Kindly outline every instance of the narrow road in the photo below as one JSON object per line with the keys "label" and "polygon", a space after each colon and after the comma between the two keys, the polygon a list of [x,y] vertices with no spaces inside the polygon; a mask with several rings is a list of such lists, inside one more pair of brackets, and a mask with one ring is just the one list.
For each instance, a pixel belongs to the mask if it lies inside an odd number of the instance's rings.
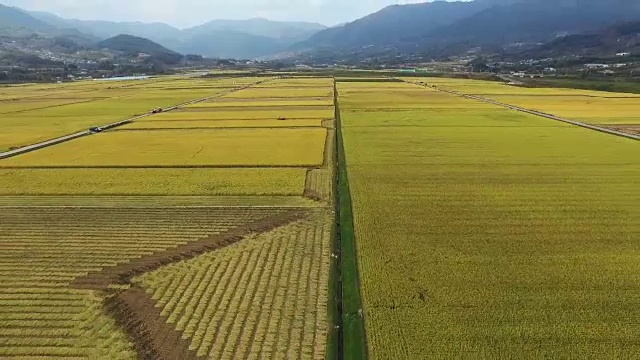
{"label": "narrow road", "polygon": [[475,95],[471,95],[452,90],[441,88],[434,85],[423,84],[407,81],[405,82],[420,86],[432,88],[439,91],[470,99],[476,100],[495,105],[514,110],[542,117],[549,119],[563,122],[589,129],[636,140],[640,140],[640,136],[616,130],[567,119],[538,111],[524,108],[500,102]]}
{"label": "narrow road", "polygon": [[[8,151],[4,152],[0,152],[0,159],[5,159],[26,153],[72,140],[97,133],[131,123],[139,119],[157,114],[151,111],[150,112],[123,120],[94,128],[92,128],[98,131],[87,130],[47,140]],[[215,98],[222,97],[231,93],[243,90],[268,81],[272,80],[272,78],[268,78],[248,85],[231,89],[208,97],[191,100],[187,102],[166,108],[164,108],[162,112],[168,112],[186,106],[210,100]]]}

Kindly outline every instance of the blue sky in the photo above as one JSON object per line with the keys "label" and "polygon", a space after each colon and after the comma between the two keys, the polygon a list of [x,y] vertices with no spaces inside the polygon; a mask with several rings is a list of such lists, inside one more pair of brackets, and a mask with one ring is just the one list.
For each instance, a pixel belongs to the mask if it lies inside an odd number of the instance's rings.
{"label": "blue sky", "polygon": [[51,12],[63,17],[84,19],[124,21],[163,22],[182,28],[200,24],[213,19],[241,19],[260,17],[276,20],[319,22],[329,26],[353,20],[378,10],[389,5],[425,2],[425,0],[0,0],[2,4],[19,7],[29,10],[39,10]]}

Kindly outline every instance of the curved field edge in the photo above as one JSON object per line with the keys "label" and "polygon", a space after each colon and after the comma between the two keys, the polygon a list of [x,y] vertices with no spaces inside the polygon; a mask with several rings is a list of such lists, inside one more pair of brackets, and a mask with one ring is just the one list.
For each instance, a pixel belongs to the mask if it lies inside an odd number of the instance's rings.
{"label": "curved field edge", "polygon": [[342,357],[348,359],[366,359],[368,355],[364,322],[358,269],[357,250],[353,220],[353,212],[348,178],[346,158],[342,134],[341,119],[338,90],[334,88],[337,130],[337,152],[338,166],[337,170],[338,184],[337,208],[338,212],[338,232],[340,248],[341,307],[342,323]]}

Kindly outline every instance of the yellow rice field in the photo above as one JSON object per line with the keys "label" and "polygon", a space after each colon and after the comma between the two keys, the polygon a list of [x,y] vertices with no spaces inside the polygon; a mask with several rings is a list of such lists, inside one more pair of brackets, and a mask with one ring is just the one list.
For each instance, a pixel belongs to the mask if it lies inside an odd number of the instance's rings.
{"label": "yellow rice field", "polygon": [[15,166],[19,167],[48,166],[96,166],[115,167],[144,166],[148,167],[167,166],[310,166],[322,164],[323,150],[327,130],[319,129],[227,129],[219,131],[211,130],[125,131],[107,132],[82,138],[4,160],[0,163],[0,167]]}

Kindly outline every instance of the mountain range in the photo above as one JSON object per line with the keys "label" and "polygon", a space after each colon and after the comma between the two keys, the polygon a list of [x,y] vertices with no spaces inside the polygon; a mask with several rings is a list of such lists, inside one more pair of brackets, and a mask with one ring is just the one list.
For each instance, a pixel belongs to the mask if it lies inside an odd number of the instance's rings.
{"label": "mountain range", "polygon": [[163,23],[119,22],[66,19],[50,13],[37,11],[31,12],[16,8],[0,5],[0,35],[27,35],[34,33],[54,36],[81,35],[87,40],[97,42],[120,35],[129,35],[150,40],[178,53],[202,55],[208,57],[248,59],[266,56],[285,51],[293,44],[306,39],[315,33],[326,28],[322,24],[299,22],[282,22],[256,18],[245,20],[216,20],[194,27],[182,30]]}
{"label": "mountain range", "polygon": [[389,6],[375,13],[342,26],[324,30],[293,46],[297,54],[311,54],[315,53],[336,54],[335,58],[347,56],[360,56],[364,58],[385,53],[409,54],[418,53],[436,56],[450,56],[476,48],[494,49],[518,43],[542,43],[552,41],[558,37],[600,30],[613,24],[640,20],[640,0],[477,0],[472,2],[452,2],[438,1],[427,3]]}
{"label": "mountain range", "polygon": [[262,19],[236,20],[216,20],[188,29],[180,29],[161,23],[118,22],[65,19],[50,13],[26,11],[0,5],[0,37],[9,34],[25,36],[33,32],[74,42],[80,45],[97,44],[105,39],[124,34],[151,40],[172,52],[203,55],[207,57],[234,58],[286,57],[323,59],[334,61],[347,57],[365,59],[383,54],[387,56],[421,54],[435,58],[463,54],[472,50],[476,52],[498,51],[519,44],[535,45],[555,42],[553,53],[563,53],[562,42],[555,40],[569,36],[592,33],[617,24],[640,20],[640,0],[476,0],[469,2],[436,1],[427,3],[391,6],[352,22],[329,28],[315,23],[293,22],[279,22]]}

